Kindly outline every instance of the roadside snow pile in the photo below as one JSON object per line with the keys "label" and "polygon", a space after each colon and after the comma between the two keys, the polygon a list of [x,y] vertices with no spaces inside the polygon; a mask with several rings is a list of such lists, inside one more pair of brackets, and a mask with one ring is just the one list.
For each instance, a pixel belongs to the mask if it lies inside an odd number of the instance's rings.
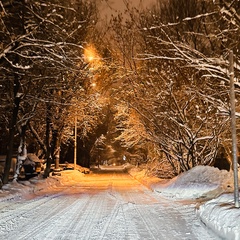
{"label": "roadside snow pile", "polygon": [[42,178],[41,176],[37,176],[28,180],[22,181],[17,182],[17,181],[10,182],[7,184],[3,185],[2,189],[0,191],[0,202],[2,201],[21,198],[23,196],[31,194],[34,194],[41,191],[53,191],[58,188],[62,185],[60,181],[55,177]]}
{"label": "roadside snow pile", "polygon": [[61,176],[59,176],[55,177],[59,180],[61,184],[66,186],[67,185],[73,185],[73,184],[81,182],[83,177],[84,177],[84,173],[80,172],[77,170],[66,170],[61,172]]}
{"label": "roadside snow pile", "polygon": [[137,168],[132,165],[129,165],[126,169],[130,175],[140,182],[144,185],[150,188],[153,188],[154,184],[157,184],[162,183],[168,181],[168,180],[159,179],[158,177],[148,176],[147,170],[143,168]]}
{"label": "roadside snow pile", "polygon": [[198,206],[197,214],[201,220],[204,223],[221,237],[224,239],[233,240],[240,240],[240,209],[234,207],[233,180],[233,173],[225,170],[220,170],[216,168],[208,166],[197,166],[192,169],[184,173],[164,184],[153,185],[152,188],[157,192],[166,197],[176,199],[195,199],[210,200]]}
{"label": "roadside snow pile", "polygon": [[216,199],[209,201],[202,205],[197,209],[197,213],[200,218],[203,222],[220,236],[224,239],[233,240],[240,240],[240,209],[234,207],[234,199],[233,194],[224,194],[222,195]]}
{"label": "roadside snow pile", "polygon": [[216,168],[208,166],[196,166],[190,170],[179,175],[165,184],[158,184],[153,186],[155,191],[161,194],[166,197],[170,198],[185,199],[197,199],[201,198],[210,199],[219,196],[222,192],[233,191],[233,174],[225,170],[220,170]]}
{"label": "roadside snow pile", "polygon": [[133,167],[131,168],[129,168],[128,173],[129,171],[130,175],[135,176],[133,177],[139,180],[143,179],[147,177],[146,169],[141,169]]}
{"label": "roadside snow pile", "polygon": [[41,175],[30,179],[26,181],[14,181],[7,184],[3,185],[2,189],[0,189],[0,202],[3,201],[12,199],[16,199],[20,198],[25,195],[37,194],[39,192],[48,192],[53,193],[57,191],[61,190],[62,187],[70,185],[70,186],[76,184],[77,182],[81,182],[84,176],[85,175],[77,170],[67,170],[61,172],[61,176],[50,176],[47,178],[43,178]]}
{"label": "roadside snow pile", "polygon": [[3,201],[7,200],[20,198],[23,194],[28,193],[31,191],[33,191],[29,188],[30,187],[22,184],[19,184],[19,183],[15,181],[4,185],[3,185],[1,190],[0,191],[0,202]]}

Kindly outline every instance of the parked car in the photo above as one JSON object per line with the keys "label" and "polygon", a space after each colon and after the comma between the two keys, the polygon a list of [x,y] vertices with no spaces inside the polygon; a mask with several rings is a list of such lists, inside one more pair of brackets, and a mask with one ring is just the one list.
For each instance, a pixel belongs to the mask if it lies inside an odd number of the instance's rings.
{"label": "parked car", "polygon": [[[20,174],[19,178],[29,178],[37,175],[43,170],[43,166],[44,160],[39,159],[34,153],[29,153],[24,161],[23,160],[21,171],[20,169]],[[10,181],[14,176],[16,172],[17,160],[17,156],[14,155],[11,162],[11,165],[9,177]],[[0,155],[0,178],[2,177],[6,160],[6,155]]]}
{"label": "parked car", "polygon": [[43,169],[43,166],[44,160],[39,159],[36,155],[32,153],[28,153],[26,158],[23,163],[24,174],[26,178],[30,178],[30,177],[38,175]]}

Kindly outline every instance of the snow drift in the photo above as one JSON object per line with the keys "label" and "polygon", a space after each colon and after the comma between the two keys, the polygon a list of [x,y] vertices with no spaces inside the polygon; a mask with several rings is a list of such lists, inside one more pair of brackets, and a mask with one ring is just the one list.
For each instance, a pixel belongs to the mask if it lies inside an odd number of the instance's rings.
{"label": "snow drift", "polygon": [[220,170],[216,168],[208,166],[196,166],[190,170],[181,174],[168,182],[168,183],[161,185],[155,186],[155,191],[167,197],[175,198],[180,199],[198,199],[202,198],[209,199],[216,197],[225,192],[233,191],[233,173],[225,170]]}

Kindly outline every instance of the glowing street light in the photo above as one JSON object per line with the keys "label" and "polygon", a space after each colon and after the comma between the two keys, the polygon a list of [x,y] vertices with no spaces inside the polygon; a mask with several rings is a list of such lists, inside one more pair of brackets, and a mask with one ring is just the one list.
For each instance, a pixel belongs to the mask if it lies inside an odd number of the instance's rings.
{"label": "glowing street light", "polygon": [[90,85],[94,88],[96,87],[96,83],[94,82]]}
{"label": "glowing street light", "polygon": [[94,59],[95,57],[96,59],[97,55],[96,51],[94,47],[90,45],[91,46],[86,47],[84,50],[84,58],[86,62],[92,62]]}
{"label": "glowing street light", "polygon": [[[102,65],[100,56],[99,55],[94,47],[95,46],[90,45],[85,48],[84,47],[84,51],[83,58],[84,56],[84,61],[88,64],[89,68],[90,76],[91,74],[93,79],[93,72],[99,68]],[[75,114],[74,127],[74,170],[76,170],[77,160],[77,119],[77,110]],[[94,88],[96,87],[96,83],[94,82],[92,82],[90,86]]]}
{"label": "glowing street light", "polygon": [[87,58],[89,62],[91,62],[95,59],[94,58],[93,56],[88,56],[88,58]]}
{"label": "glowing street light", "polygon": [[89,69],[95,70],[101,66],[102,65],[101,63],[101,59],[97,51],[94,46],[91,45],[87,46],[84,50],[84,59],[86,63],[89,63],[91,68]]}

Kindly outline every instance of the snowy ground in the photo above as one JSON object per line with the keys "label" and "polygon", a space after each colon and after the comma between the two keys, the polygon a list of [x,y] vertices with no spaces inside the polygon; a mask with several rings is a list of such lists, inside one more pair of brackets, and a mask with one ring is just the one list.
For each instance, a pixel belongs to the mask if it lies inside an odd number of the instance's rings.
{"label": "snowy ground", "polygon": [[[208,227],[224,239],[230,239],[239,240],[240,226],[240,210],[233,207],[233,177],[231,173],[214,168],[199,166],[170,181],[158,181],[160,179],[146,178],[143,171],[130,170],[131,174],[135,179],[123,172],[112,169],[94,174],[85,175],[77,171],[63,171],[61,177],[56,176],[45,179],[36,178],[20,183],[6,184],[0,192],[0,239],[88,239],[179,239],[191,240],[196,239],[220,239]],[[144,187],[140,182],[145,183]]]}
{"label": "snowy ground", "polygon": [[145,171],[139,172],[135,169],[131,171],[134,176],[140,180],[143,179],[146,184],[160,194],[170,199],[180,200],[184,201],[189,200],[196,200],[196,212],[198,217],[209,227],[220,236],[224,239],[232,240],[240,240],[240,209],[234,207],[234,192],[233,173],[224,170],[220,170],[216,168],[207,166],[197,166],[189,171],[165,183],[154,183],[149,179],[143,177]]}

